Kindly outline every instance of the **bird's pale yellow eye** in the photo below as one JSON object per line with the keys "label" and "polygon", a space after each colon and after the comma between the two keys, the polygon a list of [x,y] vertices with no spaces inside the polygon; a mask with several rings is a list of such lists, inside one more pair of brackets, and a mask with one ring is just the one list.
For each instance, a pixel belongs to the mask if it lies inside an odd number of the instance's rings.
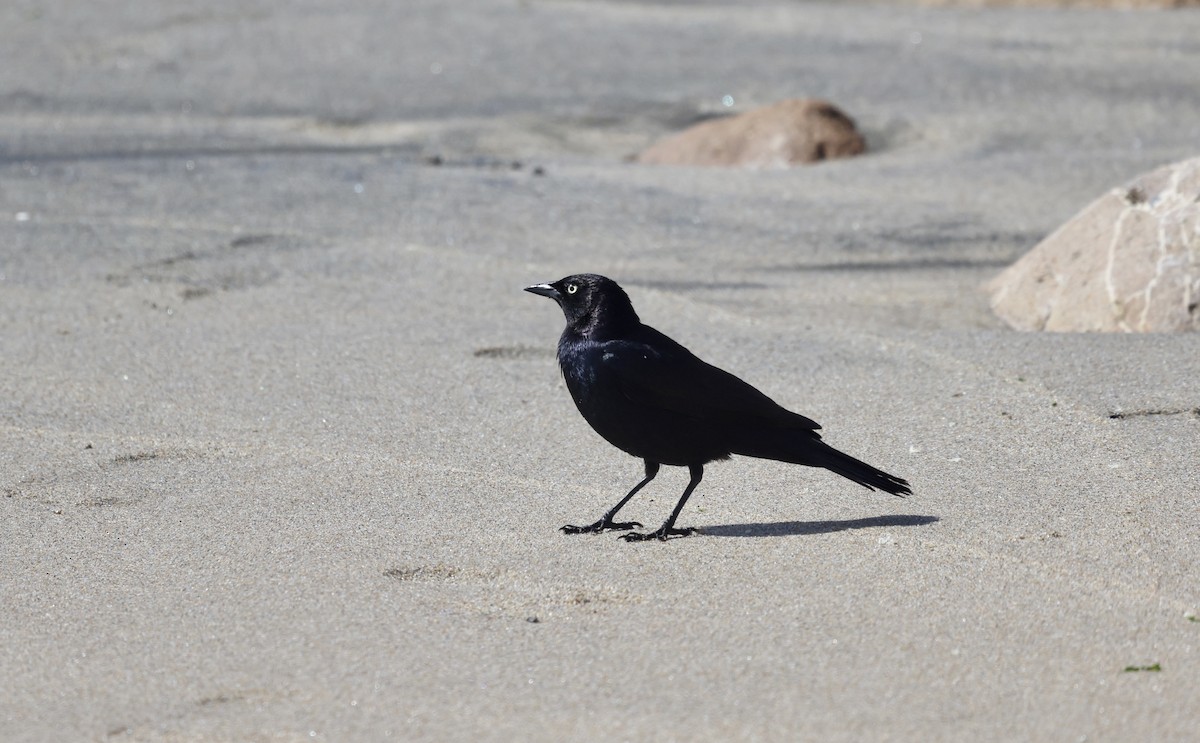
{"label": "bird's pale yellow eye", "polygon": [[578,290],[578,285],[574,284],[568,284],[566,288],[568,294],[575,294]]}

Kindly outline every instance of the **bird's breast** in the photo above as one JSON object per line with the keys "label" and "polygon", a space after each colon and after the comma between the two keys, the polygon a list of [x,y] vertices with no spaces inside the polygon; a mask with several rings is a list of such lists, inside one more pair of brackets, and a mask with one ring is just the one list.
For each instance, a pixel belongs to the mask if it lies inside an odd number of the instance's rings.
{"label": "bird's breast", "polygon": [[587,407],[603,394],[601,388],[605,385],[602,376],[603,370],[600,364],[601,355],[581,348],[571,348],[564,350],[560,348],[559,361],[564,380],[573,399],[585,417],[588,417]]}
{"label": "bird's breast", "polygon": [[621,378],[604,360],[606,353],[598,344],[579,343],[560,347],[559,359],[565,383],[580,413],[596,432],[612,444],[630,454],[664,464],[691,464],[726,457],[729,452],[716,442],[708,425],[671,411],[631,399],[623,388]]}

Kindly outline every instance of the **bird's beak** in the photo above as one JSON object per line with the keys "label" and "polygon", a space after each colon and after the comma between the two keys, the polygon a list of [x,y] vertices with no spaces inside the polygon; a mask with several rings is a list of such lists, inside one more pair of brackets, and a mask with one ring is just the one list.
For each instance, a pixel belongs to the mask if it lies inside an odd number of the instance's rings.
{"label": "bird's beak", "polygon": [[525,291],[552,298],[558,300],[561,296],[558,290],[548,283],[543,283],[530,286],[525,288]]}

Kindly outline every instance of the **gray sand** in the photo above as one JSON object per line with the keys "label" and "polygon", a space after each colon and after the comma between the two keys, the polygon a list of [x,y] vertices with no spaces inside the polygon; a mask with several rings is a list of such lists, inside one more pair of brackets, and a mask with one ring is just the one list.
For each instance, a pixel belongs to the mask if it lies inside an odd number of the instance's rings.
{"label": "gray sand", "polygon": [[[746,6],[540,2],[275,4],[56,2],[0,5],[0,644],[0,738],[8,741],[611,740],[1187,740],[1200,725],[1200,507],[1200,336],[1018,335],[990,316],[980,285],[1105,189],[1200,147],[1200,13],[989,10],[984,11],[805,4]],[[913,481],[909,500],[868,492],[828,473],[747,458],[713,466],[679,521],[706,534],[659,545],[559,535],[558,525],[594,519],[638,480],[641,464],[603,443],[576,414],[552,360],[561,314],[520,287],[588,269],[623,281],[645,320],[824,425],[827,441]],[[636,167],[622,158],[666,132],[721,109],[726,94],[739,110],[793,96],[825,96],[855,117],[872,142],[869,156],[783,173]],[[627,508],[648,526],[664,520],[687,478],[672,467]]]}

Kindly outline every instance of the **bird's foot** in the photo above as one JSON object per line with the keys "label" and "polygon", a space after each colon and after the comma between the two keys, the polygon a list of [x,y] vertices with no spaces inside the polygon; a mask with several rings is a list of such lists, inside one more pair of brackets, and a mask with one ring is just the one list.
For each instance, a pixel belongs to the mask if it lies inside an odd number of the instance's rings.
{"label": "bird's foot", "polygon": [[628,530],[636,528],[640,528],[644,525],[638,522],[614,522],[606,518],[602,518],[596,522],[587,526],[565,525],[559,529],[566,534],[599,533],[609,530]]}
{"label": "bird's foot", "polygon": [[681,537],[688,536],[699,532],[698,528],[671,528],[663,527],[654,532],[648,533],[631,533],[622,535],[620,538],[626,541],[635,542],[655,540],[664,541],[676,536]]}

